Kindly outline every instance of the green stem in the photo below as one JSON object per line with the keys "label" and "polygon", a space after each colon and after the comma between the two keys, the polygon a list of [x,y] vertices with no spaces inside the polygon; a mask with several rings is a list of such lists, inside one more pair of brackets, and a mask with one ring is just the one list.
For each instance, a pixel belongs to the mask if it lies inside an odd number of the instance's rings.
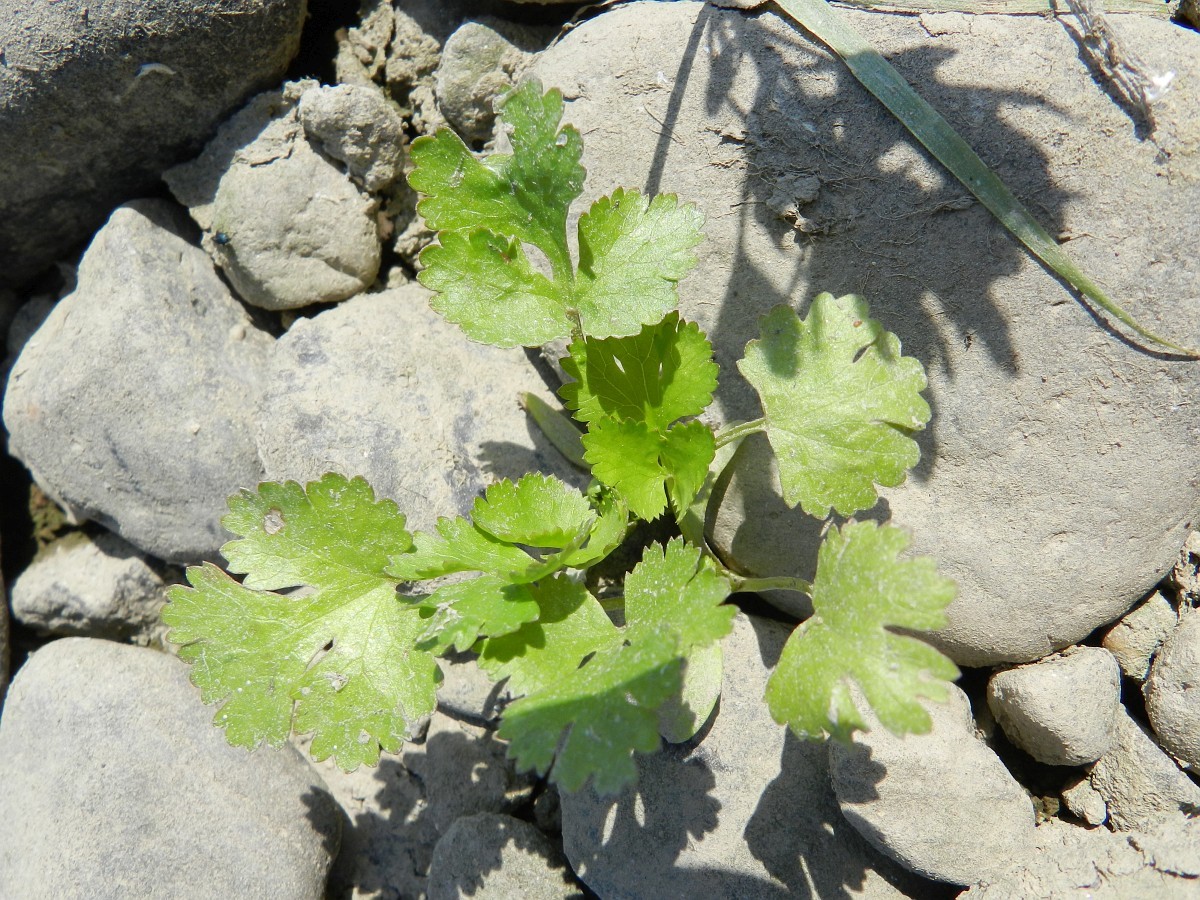
{"label": "green stem", "polygon": [[754,433],[765,431],[767,427],[765,416],[754,420],[732,424],[716,432],[715,436],[716,448],[720,449],[724,446]]}
{"label": "green stem", "polygon": [[842,59],[853,75],[912,133],[915,138],[965,186],[1026,248],[1070,285],[1144,339],[1189,357],[1200,358],[1200,352],[1180,345],[1143,327],[1082,271],[954,129],[938,112],[919,96],[893,66],[823,0],[776,0],[778,7]]}

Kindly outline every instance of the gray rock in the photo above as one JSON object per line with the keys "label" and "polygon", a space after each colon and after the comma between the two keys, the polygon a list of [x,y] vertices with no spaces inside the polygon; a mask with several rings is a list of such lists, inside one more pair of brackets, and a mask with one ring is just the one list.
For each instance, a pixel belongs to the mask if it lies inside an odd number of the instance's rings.
{"label": "gray rock", "polygon": [[56,301],[48,295],[41,294],[30,298],[15,311],[9,326],[6,338],[6,351],[13,360],[49,315]]}
{"label": "gray rock", "polygon": [[257,445],[270,479],[313,480],[329,470],[366,477],[378,496],[396,500],[412,528],[429,530],[439,517],[466,514],[480,491],[493,481],[536,470],[577,478],[518,406],[518,394],[528,390],[553,399],[522,352],[473,344],[428,307],[429,292],[413,283],[392,291],[361,296],[309,319],[301,319],[278,341],[270,366],[270,377],[257,411]]}
{"label": "gray rock", "polygon": [[[204,244],[245,302],[271,310],[292,309],[315,303],[336,302],[362,291],[374,281],[380,265],[380,243],[375,215],[378,203],[361,191],[339,167],[316,151],[305,137],[297,106],[304,94],[338,91],[309,81],[287,84],[283,91],[258,96],[223,127],[197,159],[169,171],[164,177],[177,199],[188,206],[194,219],[206,232]],[[356,142],[349,137],[341,149],[347,150]],[[381,122],[380,135],[388,128]]]}
{"label": "gray rock", "polygon": [[230,10],[221,4],[120,1],[101,3],[6,3],[0,15],[0,46],[5,50],[0,72],[0,283],[21,284],[93,233],[117,203],[152,191],[162,170],[194,153],[221,120],[248,95],[278,81],[298,48],[305,11],[304,0],[252,0]]}
{"label": "gray rock", "polygon": [[1200,532],[1192,531],[1188,536],[1170,576],[1170,580],[1178,590],[1181,599],[1186,598],[1194,605],[1200,604]]}
{"label": "gray rock", "polygon": [[336,32],[337,49],[334,63],[337,82],[341,84],[372,85],[377,78],[381,78],[387,59],[387,49],[392,40],[395,22],[391,0],[360,0],[358,12],[358,24]]}
{"label": "gray rock", "polygon": [[306,92],[300,99],[299,114],[307,137],[328,155],[346,164],[349,174],[368,191],[374,193],[388,187],[402,174],[403,160],[404,123],[394,104],[376,87],[340,85]]}
{"label": "gray rock", "polygon": [[1200,767],[1200,630],[1200,614],[1191,612],[1183,616],[1154,659],[1144,689],[1148,717],[1160,744],[1186,767]]}
{"label": "gray rock", "polygon": [[469,21],[460,26],[445,43],[435,78],[435,93],[441,114],[466,142],[481,142],[490,139],[495,118],[493,102],[511,89],[529,63],[531,56],[527,49],[514,43],[515,29],[495,19],[486,22]]}
{"label": "gray rock", "polygon": [[445,833],[457,819],[479,813],[511,813],[531,798],[534,780],[528,773],[518,774],[512,761],[506,758],[507,744],[496,740],[490,730],[455,720],[436,712],[431,720],[424,744],[404,756],[405,767],[420,778],[424,786],[428,817],[439,833]]}
{"label": "gray rock", "polygon": [[[327,896],[331,898],[388,897],[404,898],[424,896],[427,874],[434,847],[440,835],[430,819],[421,780],[392,755],[384,754],[377,767],[360,767],[350,774],[343,771],[330,759],[312,764],[345,814],[341,847],[330,876]],[[292,743],[307,757],[310,742],[309,736],[293,736]],[[404,752],[416,752],[420,745],[409,744]]]}
{"label": "gray rock", "polygon": [[250,416],[272,339],[255,326],[215,272],[208,257],[184,237],[189,225],[172,205],[159,201],[140,201],[119,208],[95,238],[81,262],[77,290],[57,304],[38,332],[26,345],[10,375],[3,408],[11,453],[24,462],[48,494],[102,523],[148,554],[175,561],[213,558],[228,536],[219,523],[229,495],[262,479],[262,470],[252,437]]}
{"label": "gray rock", "polygon": [[155,651],[86,638],[68,638],[51,643],[34,654],[13,680],[0,728],[0,896],[120,898],[143,892],[161,896],[271,897],[320,898],[338,840],[340,819],[320,780],[293,750],[246,752],[228,745],[187,679],[186,669],[177,659]]}
{"label": "gray rock", "polygon": [[988,705],[1009,739],[1040,762],[1050,765],[1070,766],[1092,763],[1108,752],[1114,740],[1116,719],[1120,706],[1120,669],[1114,656],[1105,649],[1093,647],[1074,647],[1038,662],[995,672],[989,680],[987,688]]}
{"label": "gray rock", "polygon": [[504,5],[496,0],[400,0],[394,4],[393,27],[384,73],[389,92],[413,112],[409,123],[419,133],[429,133],[448,124],[436,106],[435,79],[443,48],[448,38],[464,21],[491,14],[503,15]]}
{"label": "gray rock", "polygon": [[588,786],[576,793],[560,793],[564,849],[575,872],[590,889],[607,900],[689,900],[696,897],[747,900],[801,896],[835,897],[850,889],[863,898],[920,896],[931,887],[874,852],[842,818],[830,785],[826,751],[822,744],[802,741],[772,721],[763,699],[766,681],[789,631],[775,622],[738,615],[732,634],[724,640],[725,680],[717,712],[699,738],[684,744],[666,745],[657,754],[637,757],[638,784],[614,798],[599,798]]}
{"label": "gray rock", "polygon": [[443,674],[443,680],[437,691],[438,710],[451,716],[479,726],[492,727],[496,725],[503,710],[511,698],[505,682],[495,682],[477,665],[474,654],[452,654],[440,658],[439,664]]}
{"label": "gray rock", "polygon": [[1177,830],[1121,835],[1101,829],[1082,829],[1052,819],[1037,829],[1037,846],[1032,855],[1020,859],[1017,866],[1004,875],[974,887],[960,895],[960,900],[1027,900],[1033,898],[1120,900],[1187,900],[1196,896],[1197,876],[1200,872],[1200,830],[1195,819]]}
{"label": "gray rock", "polygon": [[[1197,389],[1200,367],[1136,349],[1107,331],[936,164],[828,52],[766,6],[750,15],[693,2],[622,4],[578,26],[538,58],[530,73],[565,91],[568,117],[586,137],[587,186],[575,214],[618,185],[675,193],[698,204],[708,220],[698,268],[681,286],[683,312],[710,333],[723,371],[714,414],[719,421],[755,419],[758,401],[733,368],[763,313],[780,302],[803,308],[818,291],[864,293],[878,317],[928,369],[934,422],[919,438],[924,460],[904,486],[887,492],[879,513],[914,531],[913,552],[932,555],[960,587],[947,627],[935,638],[959,663],[1029,662],[1070,644],[1122,614],[1169,570],[1200,505]],[[1200,232],[1200,119],[1200,35],[1151,17],[1124,17],[1121,34],[1152,69],[1174,69],[1180,76],[1156,109],[1160,128],[1149,142],[1095,81],[1060,23],[1036,17],[902,16],[847,10],[840,14],[895,63],[1033,209],[1052,234],[1071,234],[1072,257],[1149,327],[1197,344],[1199,259],[1184,242],[1169,246],[1129,223],[1154,220],[1173,233]],[[781,560],[803,565],[812,553],[800,515],[741,498],[739,476],[748,470],[756,477],[760,460],[746,459],[725,491],[713,538],[731,562],[780,574]],[[769,208],[782,182],[793,193],[799,215],[780,217]],[[798,175],[817,177],[819,190],[795,190]],[[756,548],[756,557],[740,560],[731,547]]]}
{"label": "gray rock", "polygon": [[1107,806],[1102,795],[1093,788],[1088,777],[1084,776],[1062,791],[1061,796],[1064,804],[1069,811],[1090,826],[1100,826],[1107,820]]}
{"label": "gray rock", "polygon": [[115,535],[104,533],[92,539],[79,531],[52,544],[29,565],[15,581],[12,591],[12,611],[17,620],[34,629],[59,635],[73,635],[133,640],[144,645],[161,637],[160,610],[165,600],[163,579],[146,562],[134,547]]}
{"label": "gray rock", "polygon": [[1092,766],[1089,776],[1092,787],[1104,798],[1108,811],[1110,828],[1121,831],[1152,829],[1165,819],[1179,822],[1182,813],[1193,815],[1200,810],[1200,789],[1154,741],[1142,726],[1122,710],[1118,715],[1115,746]]}
{"label": "gray rock", "polygon": [[564,900],[583,897],[571,878],[561,854],[544,834],[531,824],[508,816],[491,813],[481,813],[456,821],[435,848],[428,881],[428,900],[459,900],[468,896],[480,900],[507,900],[518,897],[528,900]]}
{"label": "gray rock", "polygon": [[1112,625],[1103,637],[1102,645],[1115,656],[1124,675],[1140,683],[1144,681],[1149,671],[1151,659],[1179,621],[1174,605],[1161,591],[1155,591],[1150,597]]}
{"label": "gray rock", "polygon": [[947,704],[926,703],[934,725],[928,734],[897,737],[876,723],[869,733],[858,733],[850,746],[830,742],[829,753],[833,784],[843,815],[871,844],[912,871],[936,880],[964,886],[1007,870],[1013,856],[1030,846],[1035,819],[1031,800],[990,748],[977,737],[968,699],[958,688],[953,687]]}

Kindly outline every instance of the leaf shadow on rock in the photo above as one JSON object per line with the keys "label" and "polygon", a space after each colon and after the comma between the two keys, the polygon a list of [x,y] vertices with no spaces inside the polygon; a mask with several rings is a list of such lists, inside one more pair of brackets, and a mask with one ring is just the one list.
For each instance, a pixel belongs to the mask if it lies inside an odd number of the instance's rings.
{"label": "leaf shadow on rock", "polygon": [[[329,898],[338,900],[357,891],[360,896],[411,897],[423,894],[435,844],[457,818],[483,812],[503,813],[526,819],[531,811],[534,778],[517,775],[504,757],[504,748],[488,730],[480,740],[463,733],[442,730],[422,741],[405,744],[400,758],[385,754],[375,770],[363,770],[346,777],[348,789],[339,790],[345,803],[347,792],[360,808],[344,821],[342,845],[330,879]],[[480,878],[499,867],[498,858],[475,860]],[[339,773],[326,773],[325,778],[337,778]]]}
{"label": "leaf shadow on rock", "polygon": [[[827,747],[825,741],[805,741],[788,732],[781,756],[780,775],[767,786],[745,832],[748,847],[774,877],[787,886],[788,896],[826,900],[858,896],[865,890],[869,869],[907,895],[937,900],[954,897],[958,889],[932,882],[908,872],[873,849],[842,815],[830,783]],[[878,783],[886,771],[876,765],[870,771]],[[869,780],[863,780],[864,794],[873,794]]]}
{"label": "leaf shadow on rock", "polygon": [[[887,329],[900,336],[905,352],[953,377],[956,362],[965,352],[986,352],[994,368],[1016,375],[1021,365],[1005,314],[992,297],[1003,280],[1021,270],[1027,251],[944,170],[826,49],[774,13],[741,14],[705,7],[698,15],[676,77],[644,189],[670,188],[671,155],[682,152],[674,139],[686,93],[702,89],[708,120],[737,123],[722,130],[722,141],[741,146],[742,170],[733,248],[727,249],[729,277],[710,335],[725,373],[756,333],[757,317],[781,302],[804,310],[816,291],[863,294]],[[1070,193],[1051,181],[1046,152],[1007,123],[1006,111],[1030,107],[1050,108],[1068,123],[1070,117],[1042,96],[1021,90],[949,84],[938,72],[956,51],[925,44],[889,54],[890,61],[978,152],[1053,235],[1061,230]],[[724,378],[716,399],[729,418],[750,418],[757,407],[747,388],[734,378]],[[929,477],[940,425],[934,396],[934,420],[918,437],[923,456],[915,477]],[[780,272],[780,253],[764,254],[761,232],[788,252],[787,271]],[[697,53],[710,57],[703,85],[692,85]],[[734,85],[757,84],[753,99],[747,103]]]}

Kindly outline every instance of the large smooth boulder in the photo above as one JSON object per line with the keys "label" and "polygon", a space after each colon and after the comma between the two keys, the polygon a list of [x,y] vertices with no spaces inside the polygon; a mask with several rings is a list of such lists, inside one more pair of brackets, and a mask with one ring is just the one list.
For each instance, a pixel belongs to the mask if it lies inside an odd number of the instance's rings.
{"label": "large smooth boulder", "polygon": [[35,652],[13,680],[0,730],[0,897],[256,897],[321,898],[340,832],[340,814],[321,781],[292,747],[253,753],[228,745],[177,659],[161,652],[87,638],[66,638]]}
{"label": "large smooth boulder", "polygon": [[[585,135],[586,203],[618,186],[673,192],[698,205],[708,221],[697,270],[681,285],[683,313],[710,333],[723,372],[713,417],[721,422],[758,417],[758,400],[733,368],[763,313],[782,302],[804,310],[818,291],[864,294],[878,317],[928,369],[933,422],[919,437],[923,460],[902,487],[888,491],[878,513],[913,531],[913,552],[932,555],[960,589],[937,641],[957,662],[973,665],[1034,660],[1079,640],[1124,612],[1166,573],[1200,509],[1200,404],[1200,365],[1126,340],[1029,256],[959,184],[936,164],[830,53],[768,7],[752,14],[680,2],[623,4],[579,26],[537,60],[531,71],[568,98],[566,117]],[[1048,18],[954,14],[897,16],[839,9],[964,136],[1084,268],[1146,325],[1186,343],[1200,344],[1200,260],[1189,241],[1162,238],[1200,231],[1200,36],[1159,17],[1116,16],[1122,38],[1155,70],[1176,70],[1175,86],[1155,106],[1158,129],[1151,141],[1097,82],[1064,24]],[[731,564],[750,571],[812,575],[813,531],[799,512],[788,512],[766,476],[771,458],[760,440],[747,442],[730,481],[717,486],[723,507],[712,526],[714,543]]]}
{"label": "large smooth boulder", "polygon": [[52,3],[16,0],[0,4],[0,183],[0,283],[20,284],[32,277],[97,228],[116,204],[151,191],[163,169],[195,152],[220,121],[248,95],[278,81],[298,48],[306,0],[249,0],[237,3],[179,3],[172,0],[66,0]]}
{"label": "large smooth boulder", "polygon": [[60,301],[23,349],[10,374],[4,401],[4,423],[10,434],[9,451],[27,465],[44,490],[82,516],[98,520],[147,553],[177,562],[213,559],[228,536],[220,524],[229,495],[258,483],[263,473],[253,439],[250,417],[273,339],[256,326],[219,277],[205,253],[189,241],[192,229],[180,210],[165,201],[140,201],[118,208],[84,254],[75,291]]}

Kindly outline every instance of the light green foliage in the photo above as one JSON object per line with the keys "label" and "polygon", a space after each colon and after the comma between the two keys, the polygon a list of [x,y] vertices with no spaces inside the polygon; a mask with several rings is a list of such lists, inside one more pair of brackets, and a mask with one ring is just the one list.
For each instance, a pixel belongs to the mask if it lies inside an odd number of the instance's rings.
{"label": "light green foliage", "polygon": [[410,153],[415,167],[408,179],[411,186],[425,195],[417,207],[431,229],[444,233],[482,230],[539,248],[551,262],[556,277],[569,276],[571,266],[566,238],[566,223],[569,204],[580,194],[586,172],[580,164],[582,142],[577,130],[570,126],[559,129],[563,106],[561,94],[555,89],[543,95],[539,83],[528,80],[505,99],[499,114],[509,130],[512,155],[493,155],[482,163],[453,132],[445,129],[413,141]]}
{"label": "light green foliage", "polygon": [[[448,130],[414,141],[412,185],[426,195],[418,207],[439,238],[422,256],[421,281],[436,292],[433,306],[473,338],[509,348],[571,336],[561,394],[575,421],[528,394],[523,402],[576,462],[589,463],[594,479],[586,493],[539,473],[491,484],[467,517],[441,518],[433,530],[410,535],[394,503],[376,500],[365,481],[330,475],[308,485],[266,484],[233,498],[224,524],[239,537],[223,549],[241,584],[209,565],[188,570],[189,587],[173,587],[164,618],[206,701],[221,704],[216,719],[237,745],[282,744],[290,731],[313,732],[312,753],[350,769],[400,747],[414,721],[433,710],[439,673],[433,655],[474,649],[481,668],[519,698],[506,709],[499,732],[520,767],[536,769],[569,791],[591,782],[600,794],[614,793],[637,776],[633,754],[696,735],[717,703],[724,673],[721,643],[737,610],[725,601],[734,589],[788,588],[811,593],[816,614],[790,637],[766,691],[771,713],[801,735],[846,737],[863,722],[849,688],[855,682],[887,727],[903,733],[929,726],[919,697],[941,697],[956,668],[932,647],[889,629],[936,629],[954,590],[927,559],[898,560],[907,540],[898,529],[854,522],[827,533],[812,586],[798,578],[742,578],[724,568],[704,542],[714,487],[740,436],[764,428],[778,456],[784,499],[814,515],[848,514],[875,503],[875,484],[898,485],[919,454],[910,434],[929,419],[923,370],[853,297],[818,296],[805,320],[784,306],[770,313],[739,366],[762,400],[764,419],[727,428],[718,439],[699,417],[711,403],[719,375],[707,337],[675,312],[677,282],[694,266],[701,214],[673,198],[617,189],[579,219],[579,269],[572,265],[566,234],[567,211],[584,183],[579,133],[561,125],[562,97],[529,81],[502,102],[512,153],[480,160]],[[624,553],[599,571],[583,574],[623,544],[633,517],[654,520],[669,508],[686,537],[648,546],[620,586]],[[273,592],[293,586],[311,589],[289,597]]]}
{"label": "light green foliage", "polygon": [[919,638],[895,633],[890,629],[933,630],[945,625],[945,609],[956,595],[954,583],[937,575],[931,558],[897,559],[909,542],[903,530],[868,522],[851,523],[829,532],[819,551],[817,571],[812,592],[814,615],[799,626],[789,638],[767,686],[766,699],[774,719],[804,737],[819,737],[826,733],[843,740],[865,725],[851,693],[851,680],[874,709],[883,725],[895,734],[928,732],[931,720],[916,698],[946,699],[946,680],[956,679],[959,671],[949,659]]}
{"label": "light green foliage", "polygon": [[[390,553],[409,544],[403,518],[390,501],[376,502],[366,482],[329,475],[303,489],[297,483],[267,484],[233,498],[224,525],[242,537],[223,548],[233,570],[247,574],[241,585],[210,565],[188,569],[190,588],[174,586],[163,617],[183,659],[193,664],[192,677],[207,703],[221,703],[215,722],[226,728],[229,741],[238,746],[282,745],[290,731],[313,732],[312,753],[318,760],[331,756],[345,770],[377,762],[380,750],[396,751],[409,734],[409,725],[434,709],[437,668],[432,656],[413,647],[425,625],[418,610],[402,604],[382,567]],[[306,585],[314,592],[291,598],[264,589]]]}
{"label": "light green foliage", "polygon": [[563,370],[575,380],[563,385],[559,393],[581,422],[591,422],[606,418],[644,423],[656,431],[663,431],[680,418],[700,415],[709,404],[717,384],[718,367],[714,361],[711,344],[695,324],[683,322],[672,312],[655,325],[641,328],[638,334],[629,337],[600,339],[590,337],[574,340],[562,362]]}
{"label": "light green foliage", "polygon": [[479,664],[495,681],[507,677],[509,689],[518,694],[530,694],[553,684],[561,673],[575,670],[589,653],[620,643],[620,631],[610,620],[598,601],[581,585],[562,575],[557,575],[531,586],[541,611],[538,620],[508,635],[488,639],[479,646]]}
{"label": "light green foliage", "polygon": [[[735,608],[722,604],[731,587],[702,557],[700,550],[673,539],[664,549],[653,545],[626,579],[626,627],[618,630],[596,615],[600,605],[560,587],[567,620],[576,617],[575,627],[547,632],[544,620],[503,638],[489,640],[481,649],[481,665],[497,673],[497,652],[506,655],[510,674],[517,658],[536,675],[518,682],[537,686],[507,710],[500,731],[520,765],[546,772],[565,789],[576,790],[593,774],[596,791],[611,794],[635,777],[633,750],[650,751],[658,745],[659,707],[680,694],[683,659],[692,650],[712,645],[731,630]],[[594,634],[590,644],[576,643],[576,633],[586,629]],[[553,653],[551,666],[539,658]],[[595,654],[579,666],[586,652]]]}
{"label": "light green foliage", "polygon": [[682,322],[673,312],[656,325],[643,327],[637,335],[619,338],[579,338],[571,344],[562,368],[574,379],[559,390],[566,403],[590,429],[583,439],[585,457],[599,480],[618,489],[636,515],[649,521],[664,512],[668,498],[677,517],[682,516],[704,480],[716,449],[711,431],[699,422],[678,422],[680,418],[699,415],[710,402],[717,383],[717,367],[712,358],[712,347],[695,324]]}
{"label": "light green foliage", "polygon": [[[430,226],[439,231],[439,243],[422,252],[420,282],[437,293],[431,305],[475,340],[503,347],[535,346],[569,335],[575,327],[592,336],[628,335],[656,322],[676,305],[675,285],[697,262],[690,251],[701,239],[699,211],[666,194],[650,199],[632,190],[619,190],[595,203],[579,223],[580,266],[574,271],[565,234],[569,204],[581,193],[584,171],[579,164],[581,144],[578,132],[571,126],[559,127],[564,103],[556,90],[543,95],[539,84],[529,80],[507,97],[499,113],[508,130],[513,154],[477,159],[456,135],[446,129],[414,141],[411,153],[415,165],[409,184],[426,195],[417,207]],[[551,264],[549,276],[538,270],[523,245],[537,247]]]}
{"label": "light green foliage", "polygon": [[689,251],[702,240],[702,217],[693,205],[680,205],[674,195],[658,195],[651,201],[635,190],[618,189],[609,197],[599,199],[579,221],[580,262],[574,301],[584,333],[599,337],[634,334],[640,326],[654,324],[675,308],[677,302],[675,286],[694,266],[697,258]]}
{"label": "light green foliage", "polygon": [[825,292],[814,300],[807,317],[801,320],[790,307],[777,307],[761,320],[761,338],[750,342],[738,367],[760,396],[765,414],[768,437],[777,457],[785,502],[821,519],[828,515],[831,507],[845,516],[872,507],[877,500],[874,484],[897,486],[919,459],[919,448],[908,432],[921,429],[930,417],[930,408],[920,394],[927,382],[920,362],[901,355],[899,340],[870,317],[864,299],[850,294],[837,299]]}
{"label": "light green foliage", "polygon": [[627,575],[625,583],[625,611],[629,640],[637,641],[643,633],[673,630],[678,638],[678,650],[685,654],[692,649],[711,644],[730,632],[736,608],[723,603],[731,590],[728,580],[716,572],[711,561],[704,559],[699,548],[687,545],[680,539],[673,539],[666,546],[652,545],[647,548],[640,563]]}
{"label": "light green foliage", "polygon": [[597,652],[583,667],[564,673],[542,689],[513,703],[506,711],[498,735],[510,742],[510,753],[521,767],[546,773],[566,791],[579,790],[591,775],[594,789],[601,795],[614,794],[637,777],[632,755],[634,751],[653,752],[659,745],[657,709],[680,691],[681,661],[670,635],[645,632],[635,644],[618,643]]}
{"label": "light green foliage", "polygon": [[[417,532],[411,548],[393,557],[387,571],[404,581],[425,580],[449,574],[474,571],[489,574],[508,584],[531,583],[567,566],[596,561],[615,547],[615,532],[624,530],[623,511],[611,503],[604,506],[604,515],[599,517],[581,493],[556,479],[532,473],[515,483],[505,480],[492,485],[473,507],[474,523],[464,518],[438,520],[436,534]],[[553,548],[556,552],[536,558],[517,545]]]}
{"label": "light green foliage", "polygon": [[527,584],[509,584],[495,576],[483,575],[476,578],[442,587],[420,602],[423,615],[428,614],[430,621],[417,640],[417,646],[441,654],[452,646],[461,652],[470,649],[481,633],[494,636],[508,634],[539,617],[539,607]]}

